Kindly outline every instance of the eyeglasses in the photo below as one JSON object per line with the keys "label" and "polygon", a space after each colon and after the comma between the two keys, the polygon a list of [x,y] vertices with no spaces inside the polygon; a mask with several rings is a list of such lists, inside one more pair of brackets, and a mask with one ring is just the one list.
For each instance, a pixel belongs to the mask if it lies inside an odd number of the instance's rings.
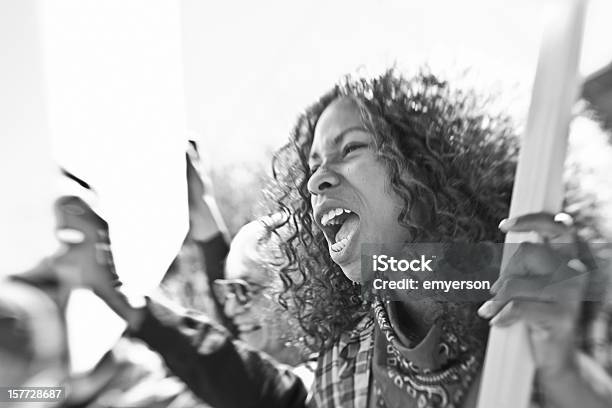
{"label": "eyeglasses", "polygon": [[212,289],[215,296],[220,303],[224,304],[228,298],[233,297],[239,304],[243,306],[251,302],[253,298],[262,292],[267,287],[241,279],[217,279],[213,282]]}

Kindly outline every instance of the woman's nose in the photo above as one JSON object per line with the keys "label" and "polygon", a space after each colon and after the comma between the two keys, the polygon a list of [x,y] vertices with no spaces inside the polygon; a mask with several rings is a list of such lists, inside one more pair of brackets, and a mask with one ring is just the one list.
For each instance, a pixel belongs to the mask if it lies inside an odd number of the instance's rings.
{"label": "woman's nose", "polygon": [[340,181],[339,175],[332,170],[325,166],[320,166],[311,176],[308,182],[307,187],[311,194],[316,195],[323,193],[326,189],[332,188],[338,185]]}

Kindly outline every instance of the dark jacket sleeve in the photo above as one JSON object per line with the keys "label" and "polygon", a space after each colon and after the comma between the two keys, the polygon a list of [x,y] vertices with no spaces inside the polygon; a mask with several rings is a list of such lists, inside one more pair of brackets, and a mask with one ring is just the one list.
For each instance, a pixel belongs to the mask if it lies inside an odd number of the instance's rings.
{"label": "dark jacket sleeve", "polygon": [[253,350],[237,341],[233,341],[226,330],[199,316],[178,313],[159,303],[149,299],[145,311],[145,316],[140,328],[132,334],[146,342],[151,348],[160,353],[170,370],[184,381],[197,396],[207,403],[217,408],[246,408],[265,407],[302,408],[306,406],[307,393],[300,379],[287,368],[281,366],[266,355]]}
{"label": "dark jacket sleeve", "polygon": [[212,238],[206,241],[196,241],[196,243],[203,256],[205,270],[210,282],[212,282],[216,279],[220,279],[224,278],[224,266],[225,260],[229,251],[229,246],[224,237],[220,232]]}

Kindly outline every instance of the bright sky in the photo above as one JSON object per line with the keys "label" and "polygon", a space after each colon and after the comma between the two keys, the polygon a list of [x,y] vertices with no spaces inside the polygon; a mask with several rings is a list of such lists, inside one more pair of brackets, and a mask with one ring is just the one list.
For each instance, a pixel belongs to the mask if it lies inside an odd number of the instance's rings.
{"label": "bright sky", "polygon": [[[526,112],[538,52],[540,31],[547,16],[560,1],[556,0],[529,1],[525,0],[430,0],[426,1],[384,0],[317,1],[299,2],[265,0],[261,2],[228,1],[212,6],[196,0],[185,0],[184,5],[184,33],[189,126],[202,135],[214,161],[222,164],[245,160],[259,160],[257,149],[263,150],[263,144],[277,146],[284,141],[297,113],[342,76],[366,66],[368,72],[376,72],[397,62],[399,67],[412,69],[426,62],[436,70],[449,71],[472,67],[474,82],[479,86],[502,91],[507,106],[519,117]],[[612,37],[608,16],[612,15],[612,3],[608,0],[592,0],[587,19],[582,70],[588,73],[612,61],[612,49],[603,39]]]}

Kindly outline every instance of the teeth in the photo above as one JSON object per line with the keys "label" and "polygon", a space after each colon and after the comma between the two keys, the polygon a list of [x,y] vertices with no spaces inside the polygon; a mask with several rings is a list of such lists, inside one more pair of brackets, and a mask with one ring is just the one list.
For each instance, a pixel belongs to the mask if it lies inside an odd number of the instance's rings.
{"label": "teeth", "polygon": [[326,226],[327,224],[327,222],[329,218],[327,214],[324,214],[321,219],[321,221],[320,221],[323,226]]}
{"label": "teeth", "polygon": [[337,252],[339,252],[343,250],[346,246],[348,242],[348,238],[343,238],[343,239],[331,245],[331,247],[332,251]]}
{"label": "teeth", "polygon": [[325,214],[321,217],[321,221],[320,221],[323,226],[326,226],[332,224],[338,224],[338,221],[333,219],[336,217],[344,213],[351,213],[351,211],[347,209],[341,208],[336,208],[330,210]]}

